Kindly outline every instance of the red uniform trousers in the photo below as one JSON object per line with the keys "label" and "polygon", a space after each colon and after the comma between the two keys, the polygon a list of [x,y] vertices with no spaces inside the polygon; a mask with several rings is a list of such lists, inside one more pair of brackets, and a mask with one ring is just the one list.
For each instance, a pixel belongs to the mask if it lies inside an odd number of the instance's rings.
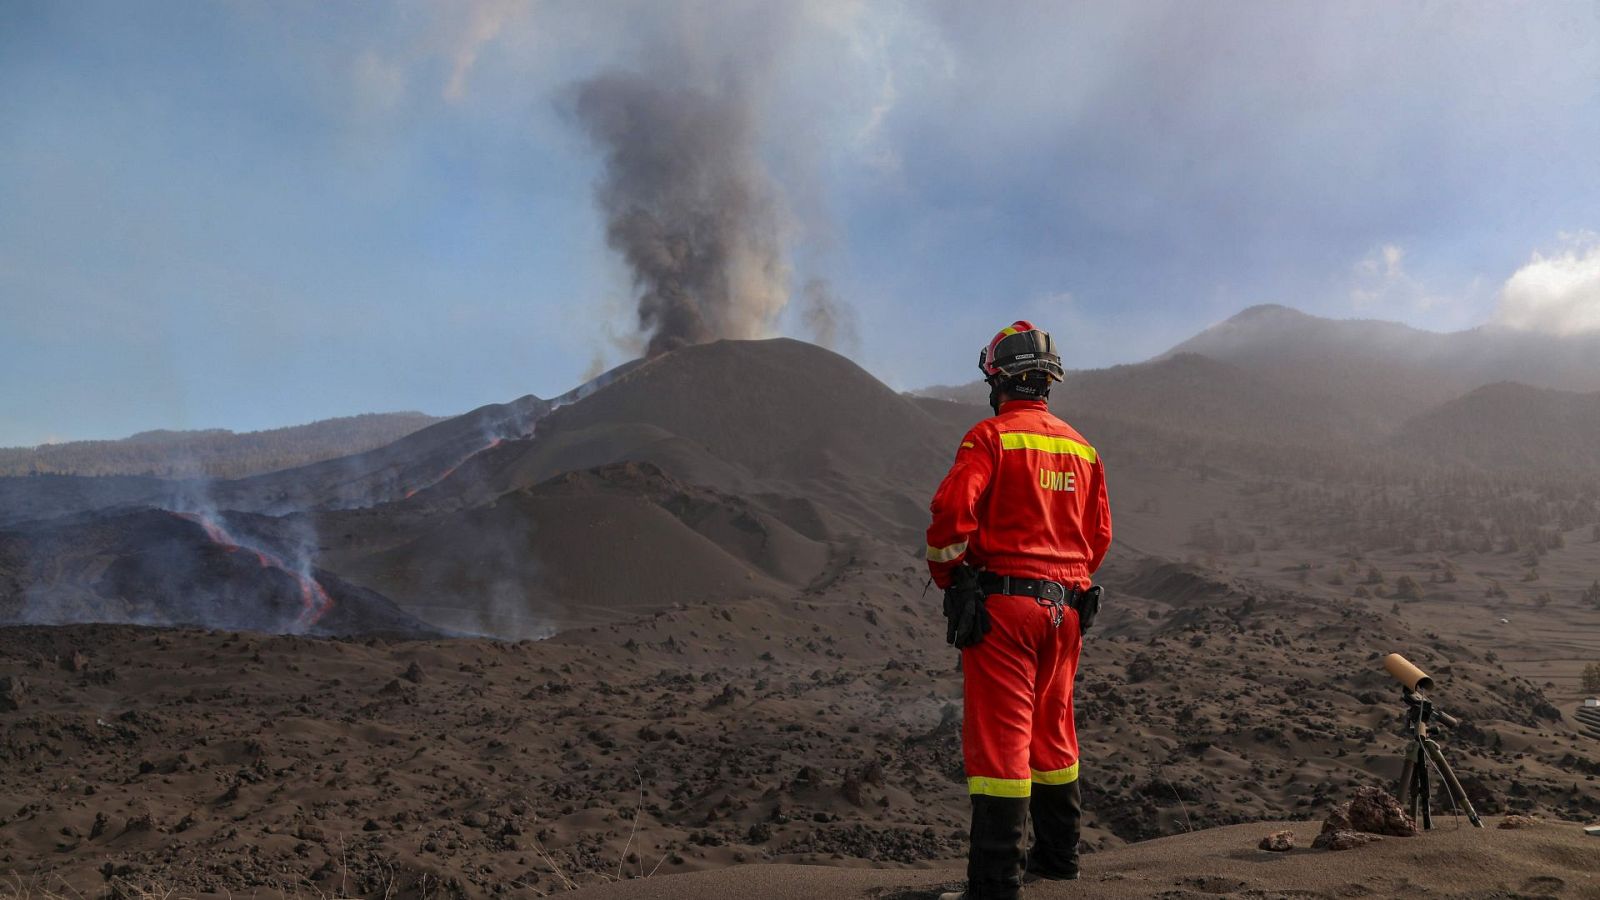
{"label": "red uniform trousers", "polygon": [[[1029,797],[1033,783],[1056,785],[1072,783],[1078,776],[1079,751],[1075,728],[1072,693],[1082,641],[1076,610],[1064,609],[1060,625],[1052,625],[1053,609],[1028,596],[992,595],[986,600],[992,628],[979,644],[962,650],[964,682],[963,748],[969,793],[1003,797]],[[1089,587],[1086,578],[1076,586]]]}

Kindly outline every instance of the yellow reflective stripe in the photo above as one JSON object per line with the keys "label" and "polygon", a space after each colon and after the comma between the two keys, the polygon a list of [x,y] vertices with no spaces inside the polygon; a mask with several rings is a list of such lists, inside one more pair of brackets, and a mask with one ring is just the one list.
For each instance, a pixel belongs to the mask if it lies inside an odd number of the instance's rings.
{"label": "yellow reflective stripe", "polygon": [[1048,785],[1059,785],[1072,783],[1078,779],[1079,771],[1078,762],[1066,768],[1048,771],[1031,770],[1032,782]]}
{"label": "yellow reflective stripe", "polygon": [[970,441],[963,441],[960,448],[967,449],[971,449],[975,448],[975,444]]}
{"label": "yellow reflective stripe", "polygon": [[1019,333],[1017,328],[1008,326],[1001,331],[1001,336],[1010,336]]}
{"label": "yellow reflective stripe", "polygon": [[983,777],[968,777],[969,794],[999,797],[1018,798],[1031,796],[1031,779],[1007,779]]}
{"label": "yellow reflective stripe", "polygon": [[949,562],[955,560],[965,553],[968,547],[968,541],[962,541],[945,547],[927,546],[927,560],[934,562]]}
{"label": "yellow reflective stripe", "polygon": [[1078,456],[1092,463],[1097,461],[1097,451],[1091,446],[1066,438],[1040,434],[1021,432],[1010,432],[1000,434],[1002,450],[1031,449],[1053,454]]}

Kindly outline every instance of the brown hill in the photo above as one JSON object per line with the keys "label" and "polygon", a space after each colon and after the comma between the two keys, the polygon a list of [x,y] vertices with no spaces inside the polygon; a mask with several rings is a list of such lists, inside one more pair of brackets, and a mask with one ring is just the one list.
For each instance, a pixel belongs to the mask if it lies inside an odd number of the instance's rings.
{"label": "brown hill", "polygon": [[327,516],[328,529],[345,529],[349,539],[327,558],[330,565],[394,598],[409,611],[448,629],[514,638],[543,637],[574,625],[615,621],[685,603],[792,594],[824,573],[830,548],[804,536],[747,501],[675,481],[651,463],[622,463],[565,474],[539,485],[508,492],[483,505],[427,517],[387,549],[374,546],[395,537],[364,529],[365,513]]}
{"label": "brown hill", "polygon": [[675,602],[792,594],[823,578],[864,539],[893,541],[911,552],[920,539],[926,499],[942,475],[958,430],[831,352],[798,341],[720,342],[681,349],[625,371],[583,399],[550,412],[532,436],[490,447],[411,499],[374,510],[331,512],[319,518],[319,531],[334,536],[324,557],[328,566],[393,598],[409,611],[449,628],[522,636],[666,608]]}
{"label": "brown hill", "polygon": [[1345,400],[1325,391],[1283,383],[1233,365],[1191,353],[1181,353],[1145,363],[1072,373],[1053,393],[1052,408],[1070,420],[1113,420],[1229,440],[1245,437],[1258,442],[1296,446],[1342,442],[1372,422]]}
{"label": "brown hill", "polygon": [[1594,473],[1600,470],[1600,393],[1577,393],[1536,388],[1516,383],[1490,384],[1407,421],[1393,440],[1396,447],[1441,463],[1484,468]]}
{"label": "brown hill", "polygon": [[482,455],[422,499],[472,505],[504,492],[540,483],[565,471],[624,460],[651,462],[678,479],[745,496],[816,540],[825,538],[813,525],[830,517],[858,531],[892,534],[913,542],[927,497],[948,464],[952,438],[947,425],[843,357],[813,345],[786,339],[720,342],[678,349],[639,366],[579,403],[557,409],[541,422],[534,440],[510,443]]}

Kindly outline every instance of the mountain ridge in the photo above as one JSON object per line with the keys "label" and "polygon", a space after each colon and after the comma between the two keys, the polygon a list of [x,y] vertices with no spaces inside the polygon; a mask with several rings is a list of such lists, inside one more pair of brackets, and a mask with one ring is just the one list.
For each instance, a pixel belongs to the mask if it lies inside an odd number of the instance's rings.
{"label": "mountain ridge", "polygon": [[0,476],[40,474],[237,478],[285,469],[374,449],[447,418],[411,411],[328,418],[298,425],[244,432],[221,429],[176,430],[158,429],[142,431],[121,439],[60,442],[29,447],[0,447]]}

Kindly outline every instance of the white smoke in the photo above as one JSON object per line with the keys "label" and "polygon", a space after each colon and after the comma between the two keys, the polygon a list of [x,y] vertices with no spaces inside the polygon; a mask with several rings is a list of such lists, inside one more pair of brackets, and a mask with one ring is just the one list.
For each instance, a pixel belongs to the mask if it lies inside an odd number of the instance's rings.
{"label": "white smoke", "polygon": [[1535,251],[1530,261],[1512,275],[1501,289],[1494,322],[1509,328],[1560,335],[1570,335],[1600,331],[1600,234],[1585,232],[1580,234],[1562,236],[1566,247],[1560,252],[1547,256]]}

